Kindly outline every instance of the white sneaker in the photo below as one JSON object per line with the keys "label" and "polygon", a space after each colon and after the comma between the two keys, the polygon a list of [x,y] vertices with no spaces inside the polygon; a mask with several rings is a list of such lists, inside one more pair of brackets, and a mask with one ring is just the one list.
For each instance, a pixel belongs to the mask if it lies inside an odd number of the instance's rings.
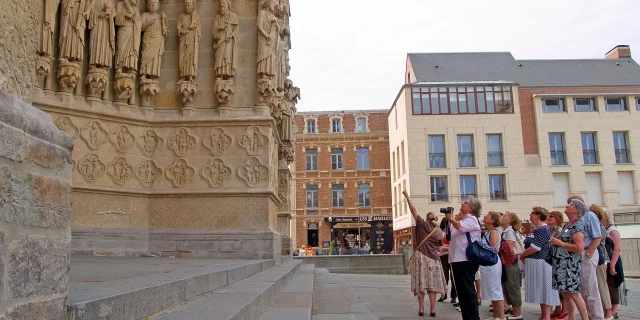
{"label": "white sneaker", "polygon": [[507,315],[506,318],[508,320],[522,320],[523,318],[523,316],[521,315],[516,316],[514,315]]}

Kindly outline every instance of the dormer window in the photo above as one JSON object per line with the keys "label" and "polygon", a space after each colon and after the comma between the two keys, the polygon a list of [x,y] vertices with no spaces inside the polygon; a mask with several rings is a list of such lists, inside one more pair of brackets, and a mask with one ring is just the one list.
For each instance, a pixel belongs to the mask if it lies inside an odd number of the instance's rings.
{"label": "dormer window", "polygon": [[356,119],[356,132],[360,132],[359,133],[363,132],[367,132],[367,119],[363,117],[361,117]]}
{"label": "dormer window", "polygon": [[333,118],[335,119],[332,119],[332,133],[340,133],[342,132],[341,127],[342,129],[341,119],[337,118]]}
{"label": "dormer window", "polygon": [[314,119],[307,119],[306,121],[307,129],[307,133],[312,134],[317,133],[316,129],[316,120]]}

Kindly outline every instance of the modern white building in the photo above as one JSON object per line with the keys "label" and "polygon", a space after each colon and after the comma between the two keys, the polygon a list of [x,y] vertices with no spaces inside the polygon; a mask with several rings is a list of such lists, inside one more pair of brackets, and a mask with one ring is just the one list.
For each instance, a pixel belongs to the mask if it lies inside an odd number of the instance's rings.
{"label": "modern white building", "polygon": [[388,114],[395,248],[410,244],[414,222],[401,193],[407,189],[421,214],[447,207],[458,208],[467,196],[474,195],[483,201],[484,211],[515,211],[523,220],[528,219],[533,206],[542,206],[550,210],[564,211],[568,194],[581,194],[587,202],[610,208],[615,212],[624,238],[640,237],[632,226],[640,221],[640,180],[637,175],[640,162],[640,66],[631,58],[629,46],[618,46],[606,54],[606,59],[580,60],[515,60],[510,53],[429,53],[407,54],[405,83],[400,89]]}

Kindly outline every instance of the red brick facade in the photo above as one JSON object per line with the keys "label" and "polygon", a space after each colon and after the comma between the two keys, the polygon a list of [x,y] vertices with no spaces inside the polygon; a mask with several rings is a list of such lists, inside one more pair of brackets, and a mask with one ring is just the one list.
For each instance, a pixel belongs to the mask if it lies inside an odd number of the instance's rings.
{"label": "red brick facade", "polygon": [[[348,111],[301,113],[295,116],[298,129],[294,178],[296,190],[296,248],[307,245],[307,225],[316,224],[319,230],[319,245],[322,246],[322,241],[331,240],[331,228],[324,218],[341,216],[356,217],[365,217],[391,215],[391,196],[387,110]],[[358,184],[370,184],[370,206],[358,208]],[[306,193],[306,185],[318,185],[318,208],[307,208]],[[333,207],[332,188],[334,184],[344,184],[344,207]],[[357,170],[357,148],[369,148],[369,169]],[[331,148],[339,148],[343,150],[343,170],[332,170],[331,155]],[[306,171],[306,152],[309,148],[317,150],[317,170]],[[336,116],[342,120],[343,133],[328,133],[331,129],[331,118]],[[356,120],[359,116],[367,119],[368,132],[355,133]],[[316,119],[316,133],[306,133],[305,119]]]}

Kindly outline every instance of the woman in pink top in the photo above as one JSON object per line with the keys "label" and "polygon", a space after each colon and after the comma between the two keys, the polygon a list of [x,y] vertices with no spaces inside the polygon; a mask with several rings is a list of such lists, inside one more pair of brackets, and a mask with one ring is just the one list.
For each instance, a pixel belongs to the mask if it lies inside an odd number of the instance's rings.
{"label": "woman in pink top", "polygon": [[449,248],[449,260],[452,270],[457,292],[463,320],[480,320],[479,316],[477,300],[477,294],[474,285],[475,275],[478,270],[479,266],[473,262],[469,262],[466,255],[466,249],[469,244],[465,235],[468,233],[472,242],[480,240],[481,236],[481,230],[480,223],[478,219],[482,209],[482,203],[476,197],[469,197],[461,206],[459,213],[451,220],[450,231],[451,229],[451,242]]}

